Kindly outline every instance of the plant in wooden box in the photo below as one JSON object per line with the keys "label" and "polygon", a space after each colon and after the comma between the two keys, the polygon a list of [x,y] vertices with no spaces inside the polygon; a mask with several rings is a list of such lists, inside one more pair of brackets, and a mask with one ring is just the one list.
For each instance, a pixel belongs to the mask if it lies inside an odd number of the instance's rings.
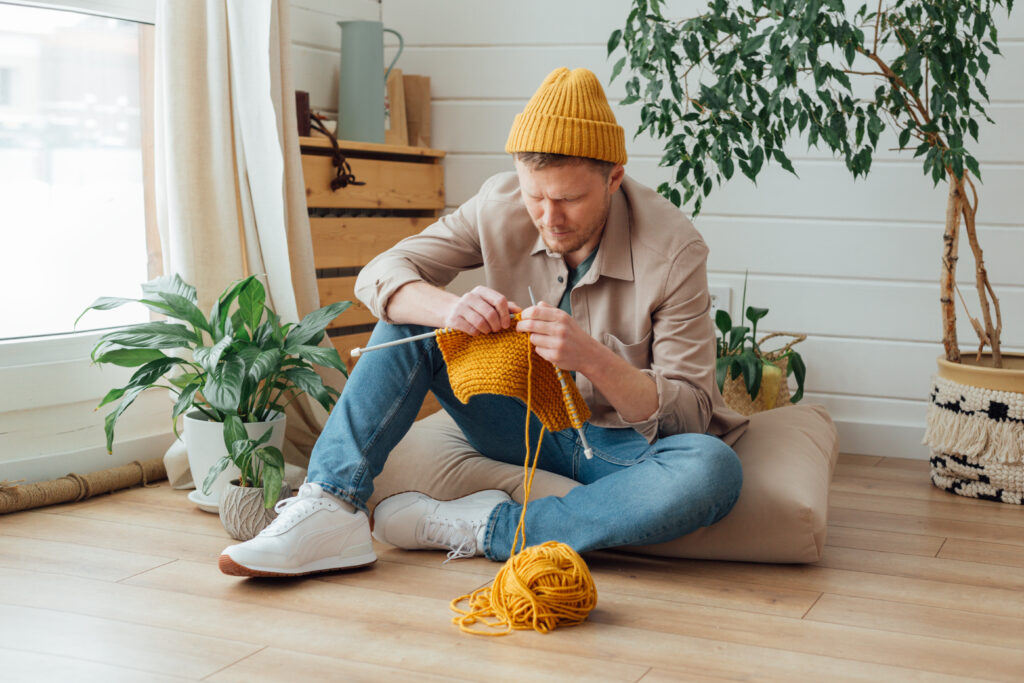
{"label": "plant in wooden box", "polygon": [[[199,483],[239,440],[252,439],[258,443],[245,446],[273,471],[277,462],[269,448],[280,449],[284,438],[286,406],[297,397],[306,392],[329,412],[340,392],[325,384],[312,367],[320,364],[348,374],[336,350],[319,347],[327,324],[349,307],[350,301],[333,303],[309,314],[298,323],[283,323],[266,305],[266,291],[255,275],[237,281],[223,291],[207,317],[198,309],[196,289],[176,275],[160,277],[142,286],[144,299],[101,297],[85,310],[109,310],[127,303],[139,303],[169,319],[128,326],[103,335],[91,352],[94,363],[138,368],[125,386],[110,390],[98,407],[119,401],[117,407],[106,416],[105,427],[108,451],[112,449],[117,420],[143,391],[154,388],[168,389],[177,397],[170,416],[176,434],[178,417],[184,416],[184,437],[194,480]],[[203,509],[216,512],[221,492],[230,479],[241,477],[243,485],[261,486],[264,469],[259,467],[243,476],[237,466],[219,469],[218,475],[189,497]],[[264,497],[265,506],[271,507],[279,494],[280,478]],[[244,462],[241,451],[229,455]]]}
{"label": "plant in wooden box", "polygon": [[[923,159],[923,171],[934,183],[947,182],[940,297],[944,351],[932,388],[925,442],[932,446],[932,481],[939,487],[961,494],[1018,503],[1024,498],[1024,357],[1000,351],[1001,311],[986,270],[975,224],[979,201],[974,179],[982,178],[977,158],[966,148],[971,139],[978,141],[980,120],[988,121],[986,80],[992,55],[1000,55],[994,11],[1001,8],[1012,11],[1013,0],[893,0],[849,9],[842,0],[753,0],[747,4],[712,0],[700,16],[676,21],[663,16],[661,0],[633,0],[624,28],[610,34],[609,55],[622,45],[626,53],[613,66],[612,80],[628,65],[625,104],[642,101],[639,130],[666,139],[662,164],[676,169],[673,180],[658,189],[677,205],[692,201],[695,215],[715,185],[729,180],[737,169],[753,182],[766,164],[775,163],[796,174],[785,148],[791,137],[805,137],[809,145],[823,143],[842,159],[855,177],[868,174],[886,127],[894,128],[893,143]],[[983,323],[968,314],[981,343],[974,358],[960,357],[955,312],[957,297],[967,306],[955,283],[961,220],[975,260],[975,281]]]}
{"label": "plant in wooden box", "polygon": [[[717,341],[716,377],[719,388],[727,405],[745,416],[800,401],[803,395],[806,371],[803,359],[792,347],[807,336],[777,332],[769,334],[757,341],[757,323],[768,314],[769,308],[746,307],[746,285],[745,281],[742,307],[751,326],[734,325],[729,312],[721,309],[716,312],[715,324],[721,334]],[[762,345],[768,340],[780,336],[786,336],[794,338],[782,348],[764,352]],[[797,389],[791,398],[787,378],[791,374],[795,377]]]}

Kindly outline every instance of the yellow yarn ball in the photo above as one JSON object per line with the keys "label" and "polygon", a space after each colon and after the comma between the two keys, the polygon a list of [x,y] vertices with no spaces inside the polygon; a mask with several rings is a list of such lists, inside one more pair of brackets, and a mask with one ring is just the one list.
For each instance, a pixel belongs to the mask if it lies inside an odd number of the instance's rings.
{"label": "yellow yarn ball", "polygon": [[[511,557],[498,573],[492,585],[452,601],[452,609],[461,614],[452,620],[464,631],[472,634],[501,635],[515,629],[533,629],[544,634],[560,626],[576,625],[584,621],[597,603],[597,591],[592,577],[582,557],[569,546],[554,540],[539,545],[528,547]],[[504,625],[506,630],[490,632],[473,630],[468,626],[479,621],[491,627]],[[457,604],[465,599],[469,601],[469,610],[460,609]]]}

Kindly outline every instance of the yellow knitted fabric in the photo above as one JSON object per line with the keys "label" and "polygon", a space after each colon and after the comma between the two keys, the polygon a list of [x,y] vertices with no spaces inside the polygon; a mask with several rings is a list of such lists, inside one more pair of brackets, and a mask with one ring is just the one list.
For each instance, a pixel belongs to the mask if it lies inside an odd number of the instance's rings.
{"label": "yellow knitted fabric", "polygon": [[505,147],[507,153],[526,152],[553,153],[625,164],[627,160],[624,130],[616,121],[599,80],[591,71],[581,68],[572,70],[562,67],[549,74],[521,113],[516,116]]}
{"label": "yellow knitted fabric", "polygon": [[[538,355],[530,342],[528,334],[514,331],[514,322],[520,319],[518,313],[513,318],[513,326],[498,332],[473,336],[450,328],[438,330],[435,338],[447,364],[450,383],[456,397],[465,404],[471,396],[482,393],[497,394],[527,400],[530,387],[528,367],[532,362],[533,376],[531,408],[548,431],[558,431],[572,427],[579,428],[590,416],[590,412],[571,377],[566,375]],[[559,380],[559,373],[566,379],[564,392]]]}

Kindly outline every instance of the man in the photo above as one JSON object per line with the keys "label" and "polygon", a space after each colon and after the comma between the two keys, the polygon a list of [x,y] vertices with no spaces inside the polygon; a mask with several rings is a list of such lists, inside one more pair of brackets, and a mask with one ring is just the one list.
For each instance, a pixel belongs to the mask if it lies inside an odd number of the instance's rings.
{"label": "man", "polygon": [[[528,546],[556,539],[580,551],[667,541],[724,518],[738,498],[743,473],[731,445],[745,429],[746,420],[725,408],[714,379],[715,343],[705,271],[707,248],[685,215],[656,193],[624,176],[625,142],[598,81],[590,71],[561,69],[551,72],[514,123],[505,149],[515,157],[515,171],[488,179],[477,195],[451,214],[373,260],[359,274],[356,293],[380,319],[369,344],[402,339],[438,327],[453,327],[473,335],[506,329],[515,313],[523,314],[516,330],[529,333],[539,356],[572,373],[593,415],[584,429],[595,457],[585,458],[578,434],[572,429],[545,435],[538,466],[583,483],[564,496],[530,500],[525,524]],[[494,460],[522,464],[525,405],[516,398],[479,394],[463,405],[453,395],[442,356],[432,339],[368,353],[357,364],[313,451],[307,478],[298,495],[280,505],[281,515],[254,540],[227,548],[219,561],[222,572],[241,576],[292,575],[366,565],[375,561],[366,502],[390,452],[409,429],[427,392],[432,390],[475,450]],[[522,507],[502,491],[484,491],[453,501],[436,501],[413,491],[384,499],[374,511],[373,538],[404,548],[448,548],[452,557],[480,555],[499,561],[508,558]],[[441,289],[460,272],[482,266],[487,283],[460,297]],[[542,301],[526,308],[528,286]]]}

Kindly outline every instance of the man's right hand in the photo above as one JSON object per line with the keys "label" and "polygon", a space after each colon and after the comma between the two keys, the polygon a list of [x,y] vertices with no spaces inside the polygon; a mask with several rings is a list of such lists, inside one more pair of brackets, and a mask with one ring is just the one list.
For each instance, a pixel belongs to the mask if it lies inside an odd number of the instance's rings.
{"label": "man's right hand", "polygon": [[520,306],[510,301],[503,294],[484,286],[477,286],[468,293],[453,301],[444,321],[444,326],[454,328],[471,335],[475,335],[499,331],[508,328],[511,323],[511,315],[522,310]]}

